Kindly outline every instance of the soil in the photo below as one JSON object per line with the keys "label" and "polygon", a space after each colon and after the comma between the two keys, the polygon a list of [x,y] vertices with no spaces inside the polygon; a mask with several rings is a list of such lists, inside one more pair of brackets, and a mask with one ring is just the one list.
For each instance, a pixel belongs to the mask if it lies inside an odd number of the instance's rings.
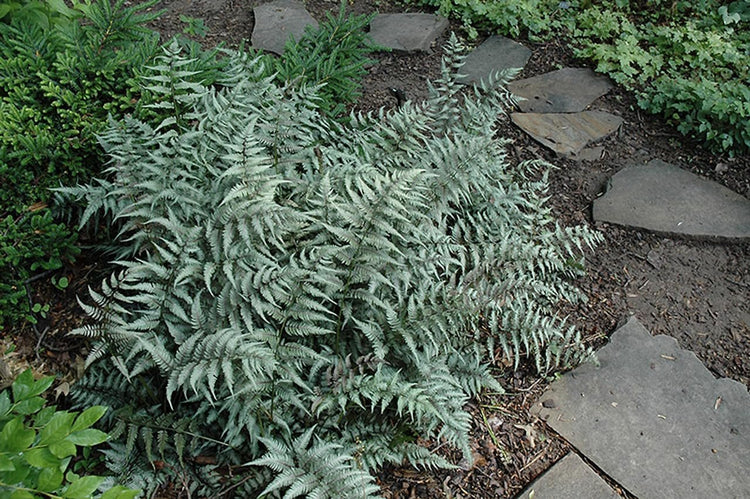
{"label": "soil", "polygon": [[[599,348],[627,317],[634,314],[652,333],[674,336],[683,348],[691,349],[717,377],[728,377],[750,386],[750,244],[694,240],[665,237],[629,228],[600,224],[605,242],[587,256],[587,275],[578,283],[589,296],[588,303],[562,312],[579,327],[589,344]],[[474,463],[459,463],[460,469],[445,471],[424,471],[407,468],[387,468],[377,478],[385,498],[512,498],[571,449],[569,444],[527,410],[550,382],[521,371],[500,379],[508,392],[503,395],[487,395],[470,403],[474,419],[473,433]],[[619,115],[625,120],[620,132],[599,143],[605,148],[601,160],[579,162],[557,156],[501,118],[498,134],[513,139],[511,150],[518,160],[542,158],[557,166],[550,178],[550,199],[556,215],[565,224],[591,224],[591,202],[605,190],[608,178],[626,165],[658,158],[690,170],[718,182],[750,198],[750,157],[729,158],[710,154],[697,143],[683,137],[661,119],[638,111],[634,95],[617,86],[590,107]],[[102,263],[83,259],[66,271],[72,286],[64,293],[52,293],[53,306],[47,318],[35,327],[9,329],[4,347],[12,337],[17,350],[7,358],[17,365],[32,363],[38,371],[65,373],[58,388],[61,394],[76,377],[86,350],[63,335],[82,321],[75,295],[86,296],[86,287],[98,283],[106,269]],[[363,95],[355,107],[363,112],[397,105],[388,88],[398,87],[412,100],[426,97],[426,80],[438,78],[442,45],[447,35],[439,39],[431,52],[412,54],[393,52],[373,55],[377,61],[363,81]],[[252,9],[260,0],[165,0],[153,7],[167,11],[154,25],[166,38],[186,27],[180,16],[203,19],[209,31],[202,43],[212,45],[223,42],[232,48],[250,37],[253,29]],[[584,67],[589,63],[574,59],[572,52],[560,39],[542,43],[519,39],[534,52],[519,79],[567,66]],[[349,12],[358,13],[419,11],[387,0],[350,0]],[[338,9],[338,1],[307,0],[307,8],[317,20]],[[452,22],[451,29],[462,35],[459,26]],[[42,287],[34,292],[48,294]]]}

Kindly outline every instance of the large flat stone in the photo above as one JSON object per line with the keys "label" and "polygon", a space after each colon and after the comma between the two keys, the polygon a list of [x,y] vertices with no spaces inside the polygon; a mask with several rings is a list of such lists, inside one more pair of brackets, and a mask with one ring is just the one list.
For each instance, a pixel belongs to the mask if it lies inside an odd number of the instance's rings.
{"label": "large flat stone", "polygon": [[681,349],[673,338],[661,335],[653,337],[635,318],[631,318],[598,353],[600,367],[586,363],[552,383],[532,409],[594,464],[628,491],[641,499],[658,498],[750,498],[750,395],[744,385],[729,379],[715,379],[692,352]]}
{"label": "large flat stone", "polygon": [[586,146],[609,135],[618,129],[623,123],[622,118],[611,114],[599,111],[585,111],[577,113],[546,114],[542,113],[512,113],[511,118],[513,122],[540,143],[562,155],[576,155]]}
{"label": "large flat stone", "polygon": [[428,51],[433,43],[448,27],[448,20],[437,15],[421,13],[407,13],[403,14],[380,14],[374,17],[370,25],[370,36],[376,44],[393,49],[407,52]]}
{"label": "large flat stone", "polygon": [[297,41],[303,35],[306,26],[318,27],[318,22],[306,11],[304,6],[301,2],[294,0],[278,0],[260,5],[254,8],[255,21],[251,41],[253,47],[269,51],[279,55],[283,53],[286,42],[292,37]]}
{"label": "large flat stone", "polygon": [[620,497],[611,487],[588,466],[584,462],[578,455],[572,453],[567,455],[532,483],[517,499],[616,499]]}
{"label": "large flat stone", "polygon": [[595,220],[651,230],[660,233],[685,235],[707,238],[738,239],[750,239],[750,200],[716,183],[659,160],[654,160],[645,165],[625,168],[612,177],[606,194],[594,201],[593,214]]}
{"label": "large flat stone", "polygon": [[530,78],[511,82],[507,88],[515,95],[525,98],[518,102],[519,109],[524,112],[547,113],[573,113],[583,111],[595,100],[609,91],[612,87],[608,77],[597,75],[589,68],[565,68]]}
{"label": "large flat stone", "polygon": [[523,68],[531,55],[531,51],[523,45],[502,36],[491,36],[476,48],[468,55],[460,72],[465,77],[458,79],[462,83],[479,83],[482,79],[486,81],[491,74],[496,71],[511,68]]}

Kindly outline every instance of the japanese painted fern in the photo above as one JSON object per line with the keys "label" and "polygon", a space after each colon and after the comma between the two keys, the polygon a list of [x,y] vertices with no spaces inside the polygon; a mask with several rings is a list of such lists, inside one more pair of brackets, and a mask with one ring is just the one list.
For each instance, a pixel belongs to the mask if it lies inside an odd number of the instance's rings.
{"label": "japanese painted fern", "polygon": [[113,425],[123,437],[114,464],[142,488],[156,483],[167,472],[205,494],[255,497],[372,497],[378,490],[369,472],[385,463],[410,462],[418,466],[450,466],[445,459],[416,444],[415,434],[427,441],[450,443],[470,456],[468,437],[471,420],[464,403],[485,387],[502,390],[489,371],[493,361],[515,366],[528,357],[541,373],[587,356],[575,330],[553,315],[560,302],[584,298],[570,281],[579,274],[583,248],[598,241],[585,227],[561,228],[545,205],[545,164],[514,164],[506,156],[505,141],[494,138],[493,124],[511,98],[503,86],[510,74],[503,74],[464,98],[453,76],[461,61],[457,41],[450,41],[444,70],[427,101],[376,115],[354,116],[344,125],[322,118],[316,107],[315,89],[299,91],[264,78],[260,60],[241,54],[231,55],[219,88],[187,83],[179,69],[188,63],[179,51],[168,52],[144,79],[168,117],[156,129],[132,118],[112,124],[100,140],[112,160],[108,177],[65,192],[89,201],[87,216],[103,211],[115,214],[122,228],[119,269],[85,307],[96,322],[75,332],[98,341],[89,360],[92,366],[76,392],[79,402],[114,404]]}

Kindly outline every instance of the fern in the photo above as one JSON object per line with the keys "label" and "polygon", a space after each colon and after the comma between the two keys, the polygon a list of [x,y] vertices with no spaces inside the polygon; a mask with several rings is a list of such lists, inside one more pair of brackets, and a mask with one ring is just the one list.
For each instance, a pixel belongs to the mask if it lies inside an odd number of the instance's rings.
{"label": "fern", "polygon": [[266,466],[277,472],[276,478],[260,493],[263,495],[280,490],[285,490],[284,497],[290,498],[304,496],[313,498],[322,497],[372,497],[379,489],[375,486],[373,477],[353,465],[354,458],[342,452],[342,445],[318,440],[313,445],[314,426],[290,443],[269,439],[262,440],[269,450],[265,455],[249,464],[256,466]]}
{"label": "fern", "polygon": [[[149,125],[132,117],[113,124],[100,138],[111,159],[109,178],[67,191],[91,202],[85,216],[114,213],[120,225],[118,271],[85,308],[96,322],[75,332],[97,340],[80,401],[114,404],[123,451],[134,456],[133,483],[151,490],[164,478],[158,473],[142,473],[144,462],[169,461],[173,480],[205,495],[368,497],[377,492],[369,473],[386,463],[434,467],[451,466],[446,459],[417,444],[416,436],[458,448],[468,458],[471,417],[463,405],[483,389],[503,390],[490,371],[492,362],[517,367],[527,358],[541,373],[582,360],[588,353],[576,331],[554,315],[560,303],[584,299],[571,280],[579,275],[583,251],[597,242],[599,236],[585,228],[558,227],[546,205],[546,164],[509,162],[504,140],[494,140],[494,121],[511,98],[503,85],[509,75],[498,74],[476,90],[461,94],[455,75],[461,66],[460,45],[451,39],[442,76],[426,102],[372,115],[352,115],[345,125],[322,117],[315,89],[281,86],[265,76],[264,59],[231,52],[214,85],[196,84],[187,68],[193,57],[172,45],[143,78],[168,113],[160,124]],[[133,396],[137,383],[147,384],[149,396]],[[120,402],[103,388],[124,394]],[[215,468],[200,464],[210,455]]]}

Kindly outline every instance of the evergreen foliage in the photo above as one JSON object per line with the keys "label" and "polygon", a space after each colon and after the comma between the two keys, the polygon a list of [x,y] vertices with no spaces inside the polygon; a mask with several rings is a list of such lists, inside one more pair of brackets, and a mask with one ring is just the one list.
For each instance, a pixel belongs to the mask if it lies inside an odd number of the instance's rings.
{"label": "evergreen foliage", "polygon": [[34,320],[33,309],[42,304],[33,304],[27,286],[40,272],[58,269],[77,255],[76,238],[65,225],[53,219],[48,207],[51,203],[50,187],[87,181],[100,171],[103,157],[95,136],[106,127],[107,114],[134,110],[136,100],[131,92],[136,69],[156,53],[158,35],[144,30],[143,25],[156,14],[142,12],[156,1],[127,7],[122,0],[113,4],[108,0],[73,2],[73,9],[61,1],[30,1],[4,2],[0,7],[0,181],[5,187],[0,192],[0,326],[25,319]]}
{"label": "evergreen foliage", "polygon": [[589,354],[574,329],[553,314],[560,302],[584,299],[571,280],[581,274],[582,249],[597,242],[598,236],[584,227],[560,228],[546,206],[546,165],[536,162],[514,164],[506,157],[506,141],[495,138],[494,123],[512,98],[503,86],[512,75],[504,72],[465,98],[454,76],[463,60],[455,37],[448,44],[442,77],[433,84],[428,101],[373,115],[352,115],[344,125],[320,115],[318,89],[276,84],[259,58],[232,52],[216,87],[198,84],[181,71],[191,60],[177,49],[165,51],[144,78],[167,117],[155,127],[131,117],[112,122],[100,139],[111,160],[108,177],[61,192],[89,203],[82,222],[102,211],[115,215],[120,226],[118,268],[85,308],[95,321],[75,333],[96,340],[87,375],[74,392],[79,404],[112,404],[111,424],[121,436],[110,464],[124,471],[123,481],[151,491],[168,476],[202,494],[251,497],[373,497],[378,491],[369,472],[386,463],[410,462],[417,466],[450,466],[445,459],[418,445],[415,437],[451,444],[470,458],[468,436],[472,421],[464,403],[483,389],[503,390],[490,371],[492,362],[516,365],[528,357],[541,373],[579,361]]}
{"label": "evergreen foliage", "polygon": [[385,47],[377,47],[370,42],[366,30],[374,15],[346,15],[347,2],[342,0],[338,15],[326,14],[326,18],[316,29],[307,25],[305,33],[298,41],[291,40],[286,44],[283,56],[275,59],[267,66],[274,68],[278,78],[284,82],[295,82],[304,85],[320,85],[318,92],[320,99],[318,106],[327,116],[340,117],[345,113],[347,105],[355,101],[360,94],[360,82],[366,71],[365,66],[373,61],[367,58],[368,53]]}

